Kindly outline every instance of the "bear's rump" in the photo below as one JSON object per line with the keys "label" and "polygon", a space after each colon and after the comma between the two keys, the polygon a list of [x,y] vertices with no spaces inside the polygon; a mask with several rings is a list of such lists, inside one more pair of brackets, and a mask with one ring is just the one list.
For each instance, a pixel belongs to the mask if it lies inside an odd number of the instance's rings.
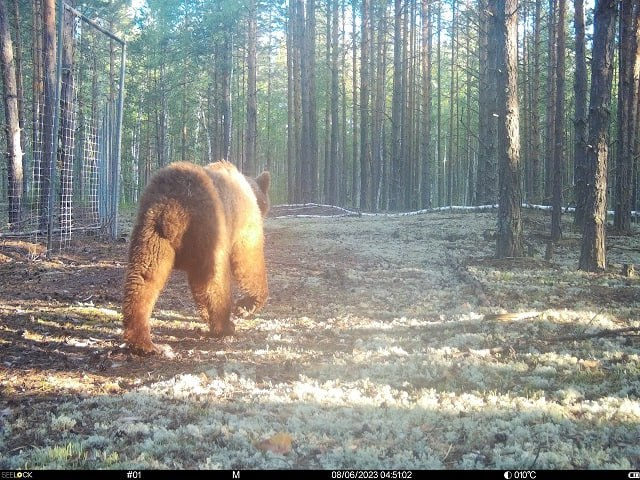
{"label": "bear's rump", "polygon": [[138,224],[154,226],[154,234],[170,243],[175,253],[175,268],[187,269],[206,264],[210,261],[207,254],[215,249],[226,233],[224,226],[226,222],[224,209],[221,207],[218,193],[210,178],[201,167],[186,163],[173,164],[157,173],[143,194],[140,212],[150,218],[139,219]]}

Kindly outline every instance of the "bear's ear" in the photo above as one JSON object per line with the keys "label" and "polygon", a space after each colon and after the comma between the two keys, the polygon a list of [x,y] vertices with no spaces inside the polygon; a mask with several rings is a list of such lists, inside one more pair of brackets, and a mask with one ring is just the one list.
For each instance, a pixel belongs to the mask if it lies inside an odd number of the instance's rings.
{"label": "bear's ear", "polygon": [[270,182],[271,178],[270,173],[269,171],[264,171],[255,179],[262,192],[265,194],[267,194],[270,186]]}

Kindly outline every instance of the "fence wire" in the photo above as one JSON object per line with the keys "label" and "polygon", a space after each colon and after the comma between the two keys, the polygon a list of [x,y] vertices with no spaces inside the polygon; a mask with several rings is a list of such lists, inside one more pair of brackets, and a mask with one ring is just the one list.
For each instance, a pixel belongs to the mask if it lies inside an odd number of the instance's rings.
{"label": "fence wire", "polygon": [[[89,19],[64,3],[58,15],[62,20],[58,29],[58,76],[57,99],[55,111],[57,129],[49,129],[52,133],[45,139],[46,101],[41,69],[43,54],[38,42],[34,42],[30,59],[25,59],[29,69],[26,74],[36,79],[25,97],[26,108],[31,108],[31,117],[25,125],[23,172],[22,210],[19,222],[9,223],[8,204],[7,165],[0,165],[0,238],[18,237],[35,243],[47,242],[47,251],[66,249],[82,234],[89,233],[114,237],[117,233],[121,129],[124,86],[125,43],[101,25],[99,21]],[[53,152],[53,162],[47,158],[47,152]]]}

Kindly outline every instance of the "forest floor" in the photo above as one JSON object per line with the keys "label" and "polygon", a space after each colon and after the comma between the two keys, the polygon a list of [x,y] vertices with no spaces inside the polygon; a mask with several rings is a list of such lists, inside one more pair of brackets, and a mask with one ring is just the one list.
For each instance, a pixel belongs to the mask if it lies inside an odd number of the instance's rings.
{"label": "forest floor", "polygon": [[73,248],[46,260],[33,244],[0,240],[0,469],[78,468],[135,469],[335,469],[455,469],[640,468],[640,279],[622,274],[623,263],[640,268],[640,233],[630,237],[608,236],[609,270],[599,275],[577,271],[580,237],[565,218],[564,235],[549,260],[544,258],[550,221],[543,213],[526,211],[525,234],[532,257],[494,260],[495,213],[440,212],[413,216],[316,218],[268,218],[265,229],[271,295],[267,306],[253,319],[236,319],[237,336],[216,340],[206,337],[206,327],[198,320],[183,273],[175,272],[155,308],[152,331],[155,342],[166,346],[164,355],[139,358],[123,347],[120,308],[127,243],[107,243],[89,237],[77,239]]}

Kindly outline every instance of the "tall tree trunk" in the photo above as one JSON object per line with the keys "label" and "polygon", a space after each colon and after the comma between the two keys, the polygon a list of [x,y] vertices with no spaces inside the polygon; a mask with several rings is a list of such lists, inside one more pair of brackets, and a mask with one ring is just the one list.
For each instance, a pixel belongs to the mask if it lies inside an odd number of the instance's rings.
{"label": "tall tree trunk", "polygon": [[56,0],[43,0],[42,16],[43,20],[43,45],[44,111],[42,136],[43,148],[40,182],[40,215],[39,228],[43,231],[47,229],[51,212],[50,196],[53,165],[55,152],[53,135],[56,94]]}
{"label": "tall tree trunk", "polygon": [[[40,203],[41,199],[40,191],[42,186],[42,118],[44,106],[44,84],[43,63],[44,59],[42,54],[33,54],[33,61],[32,86],[32,116],[31,120],[32,126],[32,145],[38,147],[33,149],[33,164],[30,171],[25,171],[25,176],[33,174],[33,181],[35,188],[35,192],[34,199],[37,205],[38,212],[40,212],[42,207]],[[32,34],[32,52],[42,52],[43,32],[42,0],[32,0],[33,21]]]}
{"label": "tall tree trunk", "polygon": [[390,208],[394,210],[401,208],[402,188],[401,184],[402,164],[402,121],[403,97],[402,93],[403,89],[402,60],[402,13],[404,1],[400,0],[395,0],[394,5],[393,79],[392,104],[392,142],[391,165],[391,175]]}
{"label": "tall tree trunk", "polygon": [[319,199],[318,190],[319,166],[318,155],[317,98],[316,56],[316,0],[307,0],[307,27],[306,32],[309,54],[309,114],[309,128],[310,144],[311,148],[309,153],[310,173],[310,188],[309,199],[315,201]]}
{"label": "tall tree trunk", "polygon": [[488,71],[488,31],[489,25],[488,4],[487,0],[478,0],[477,7],[479,13],[478,28],[478,46],[477,50],[478,60],[478,148],[476,176],[476,205],[482,205],[485,201],[485,188],[486,184],[485,177],[486,160],[489,155],[487,147],[489,139],[488,130],[491,113],[489,101],[488,84],[489,80]]}
{"label": "tall tree trunk", "polygon": [[[499,197],[496,254],[496,258],[518,257],[523,255],[521,206],[522,197],[520,183],[520,145],[517,74],[517,0],[490,0],[490,10],[495,13],[491,20],[495,27],[492,33],[498,37],[498,103],[499,125],[498,129],[499,147]],[[496,6],[491,10],[492,4]]]}
{"label": "tall tree trunk", "polygon": [[456,36],[457,32],[457,15],[456,10],[457,4],[457,0],[452,0],[451,45],[450,72],[450,87],[449,110],[448,156],[446,164],[447,184],[447,197],[446,204],[449,206],[453,205],[454,191],[454,176],[458,160],[454,154],[454,123],[456,115],[454,108],[457,101],[457,93],[455,88],[456,70],[456,53],[458,48]]}
{"label": "tall tree trunk", "polygon": [[73,104],[74,96],[73,45],[75,30],[75,16],[65,9],[61,43],[63,50],[63,67],[60,100],[60,116],[59,143],[60,147],[58,163],[60,167],[60,226],[63,231],[69,232],[71,227],[71,215],[73,187],[72,183],[73,175],[73,153],[75,132]]}
{"label": "tall tree trunk", "polygon": [[409,23],[414,24],[415,1],[406,2],[402,25],[402,36],[403,40],[402,45],[402,97],[401,102],[402,106],[401,133],[401,182],[403,193],[400,200],[401,204],[401,209],[405,210],[410,208],[410,204],[413,193],[413,162],[411,137],[412,133],[412,105],[411,96],[413,71],[412,66],[412,60],[413,56],[411,51],[413,47],[412,37],[408,27]]}
{"label": "tall tree trunk", "polygon": [[331,0],[330,10],[331,18],[331,48],[330,59],[331,77],[330,90],[331,94],[330,105],[330,131],[328,173],[328,180],[327,199],[330,203],[339,204],[338,193],[338,172],[339,134],[339,72],[338,57],[339,49],[338,0]]}
{"label": "tall tree trunk", "polygon": [[373,114],[372,152],[374,173],[373,177],[375,196],[373,207],[378,210],[383,206],[388,207],[388,197],[386,193],[388,189],[388,180],[385,150],[385,116],[386,98],[387,42],[387,20],[386,16],[387,6],[387,0],[383,0],[378,3],[378,15],[377,19],[376,65],[375,100]]}
{"label": "tall tree trunk", "polygon": [[221,92],[222,96],[221,100],[222,106],[222,134],[221,143],[222,147],[221,154],[221,159],[230,160],[233,122],[232,115],[232,107],[231,86],[233,70],[233,61],[232,57],[233,41],[232,33],[224,33],[224,45],[222,51],[222,85]]}
{"label": "tall tree trunk", "polygon": [[256,78],[257,70],[256,65],[257,43],[257,19],[256,4],[255,0],[250,0],[248,7],[247,30],[247,96],[246,113],[245,154],[244,169],[246,174],[253,176],[256,174],[256,169],[257,161],[256,157],[257,137],[257,83]]}
{"label": "tall tree trunk", "polygon": [[295,10],[297,2],[290,1],[288,7],[289,12],[286,36],[287,58],[287,200],[290,203],[297,201],[296,192],[296,176],[297,154],[299,146],[299,139],[297,123],[296,108],[297,104],[296,95],[298,92],[297,85],[296,64],[297,60],[296,33],[297,18]]}
{"label": "tall tree trunk", "polygon": [[546,127],[545,161],[544,203],[548,205],[552,196],[554,156],[555,150],[555,136],[556,98],[556,68],[557,62],[556,58],[557,54],[556,38],[557,26],[556,16],[557,12],[557,4],[558,0],[549,0],[548,31],[548,49],[549,53],[547,69],[547,98],[545,123]]}
{"label": "tall tree trunk", "polygon": [[370,0],[361,0],[361,41],[360,48],[361,52],[360,83],[360,189],[360,208],[368,211],[371,207],[371,148],[369,138],[369,110],[370,88],[370,63],[369,59],[370,47],[371,13]]}
{"label": "tall tree trunk", "polygon": [[7,145],[6,159],[7,165],[9,215],[8,221],[11,228],[21,221],[23,193],[23,178],[21,138],[19,119],[18,97],[16,81],[16,72],[8,14],[4,0],[0,0],[0,63],[3,77],[4,89],[5,130]]}
{"label": "tall tree trunk", "polygon": [[[166,82],[166,69],[164,59],[162,59],[158,69],[156,79],[158,89],[160,93],[159,98],[159,102],[156,106],[156,144],[158,163],[158,167],[162,167],[169,163],[168,152],[168,114],[169,116],[167,94],[165,86]],[[97,75],[98,72],[93,73]]]}
{"label": "tall tree trunk", "polygon": [[351,10],[352,14],[351,22],[352,58],[352,100],[351,104],[352,112],[351,124],[352,132],[351,173],[351,202],[354,207],[360,206],[359,193],[359,156],[358,129],[359,124],[358,119],[358,65],[357,32],[358,19],[357,16],[357,9],[352,6]]}
{"label": "tall tree trunk", "polygon": [[587,146],[587,66],[585,48],[585,25],[584,0],[574,0],[575,52],[576,64],[574,82],[575,114],[574,124],[575,132],[574,157],[574,195],[575,201],[574,224],[579,227],[583,227],[586,192],[586,168]]}
{"label": "tall tree trunk", "polygon": [[[479,6],[482,13],[479,30],[479,110],[478,122],[479,136],[477,186],[477,204],[494,204],[498,198],[497,189],[497,138],[498,121],[497,104],[497,77],[498,73],[497,58],[498,38],[497,34],[492,33],[495,28],[495,17],[489,12],[490,4],[487,0],[480,0]],[[496,5],[491,5],[494,9]]]}
{"label": "tall tree trunk", "polygon": [[23,186],[23,196],[27,196],[29,185],[27,156],[24,154],[26,137],[24,133],[26,120],[25,117],[25,101],[24,87],[22,33],[20,6],[20,2],[14,0],[13,5],[13,19],[15,35],[15,48],[16,82],[18,110],[19,127],[21,132],[20,136],[22,156]]}
{"label": "tall tree trunk", "polygon": [[[348,150],[347,145],[347,134],[348,124],[347,115],[348,111],[347,92],[347,74],[343,73],[340,79],[340,92],[343,99],[341,109],[342,116],[340,140],[341,149],[341,173],[338,178],[338,189],[342,203],[346,203],[350,199],[350,194],[354,192],[349,187],[349,171],[347,167]],[[345,48],[346,40],[346,34],[343,33],[341,63],[341,72],[347,72],[347,59],[350,52]],[[341,15],[341,31],[345,33],[347,20],[346,9],[347,0],[341,0],[340,17]]]}
{"label": "tall tree trunk", "polygon": [[625,235],[631,235],[632,184],[634,160],[637,152],[635,134],[636,129],[639,80],[638,59],[639,50],[638,41],[638,10],[640,6],[640,0],[624,0],[621,2],[619,44],[619,64],[618,109],[618,147],[616,157],[615,179],[614,226],[619,233]]}
{"label": "tall tree trunk", "polygon": [[541,69],[540,54],[541,18],[542,0],[535,0],[534,15],[534,31],[531,85],[530,126],[531,149],[530,153],[531,169],[530,173],[531,195],[531,201],[538,203],[542,203],[543,199],[542,159],[542,142],[540,128],[540,77]]}
{"label": "tall tree trunk", "polygon": [[617,5],[616,0],[597,0],[595,8],[592,64],[588,135],[587,174],[587,196],[579,268],[586,271],[603,271],[606,267],[606,253],[607,173],[611,94],[613,71],[614,42]]}
{"label": "tall tree trunk", "polygon": [[443,143],[442,138],[442,86],[442,44],[441,40],[442,24],[442,11],[443,7],[442,2],[436,2],[437,10],[437,22],[436,29],[437,33],[436,42],[436,55],[437,73],[436,77],[437,91],[436,101],[437,105],[436,122],[436,167],[435,171],[437,191],[437,205],[442,206],[445,201],[445,191],[443,159],[444,152],[442,147]]}
{"label": "tall tree trunk", "polygon": [[[466,35],[465,48],[466,52],[465,59],[466,80],[465,85],[466,92],[465,121],[465,145],[466,183],[466,189],[464,199],[464,205],[473,205],[474,201],[475,183],[474,174],[475,170],[474,159],[472,151],[475,140],[472,130],[472,80],[474,77],[472,73],[472,62],[474,57],[474,53],[471,47],[472,43],[472,35]],[[465,23],[466,30],[470,32],[472,28],[472,22],[476,22],[471,16],[467,16]],[[468,12],[472,10],[472,0],[465,0],[465,8]]]}
{"label": "tall tree trunk", "polygon": [[422,121],[421,144],[421,208],[431,208],[431,106],[432,100],[431,83],[432,79],[431,68],[431,11],[430,0],[421,0],[422,36],[421,35],[422,89]]}
{"label": "tall tree trunk", "polygon": [[552,241],[556,241],[560,239],[562,235],[561,227],[563,174],[564,166],[564,94],[565,72],[565,26],[566,0],[558,0],[558,10],[556,32],[557,51],[556,56],[556,63],[555,112],[553,170],[552,208],[551,237]]}
{"label": "tall tree trunk", "polygon": [[301,184],[302,200],[306,202],[317,200],[317,124],[315,100],[315,0],[307,0],[305,9],[301,4],[302,14],[299,18],[303,27],[301,61],[301,92],[302,114],[301,145],[301,174]]}

